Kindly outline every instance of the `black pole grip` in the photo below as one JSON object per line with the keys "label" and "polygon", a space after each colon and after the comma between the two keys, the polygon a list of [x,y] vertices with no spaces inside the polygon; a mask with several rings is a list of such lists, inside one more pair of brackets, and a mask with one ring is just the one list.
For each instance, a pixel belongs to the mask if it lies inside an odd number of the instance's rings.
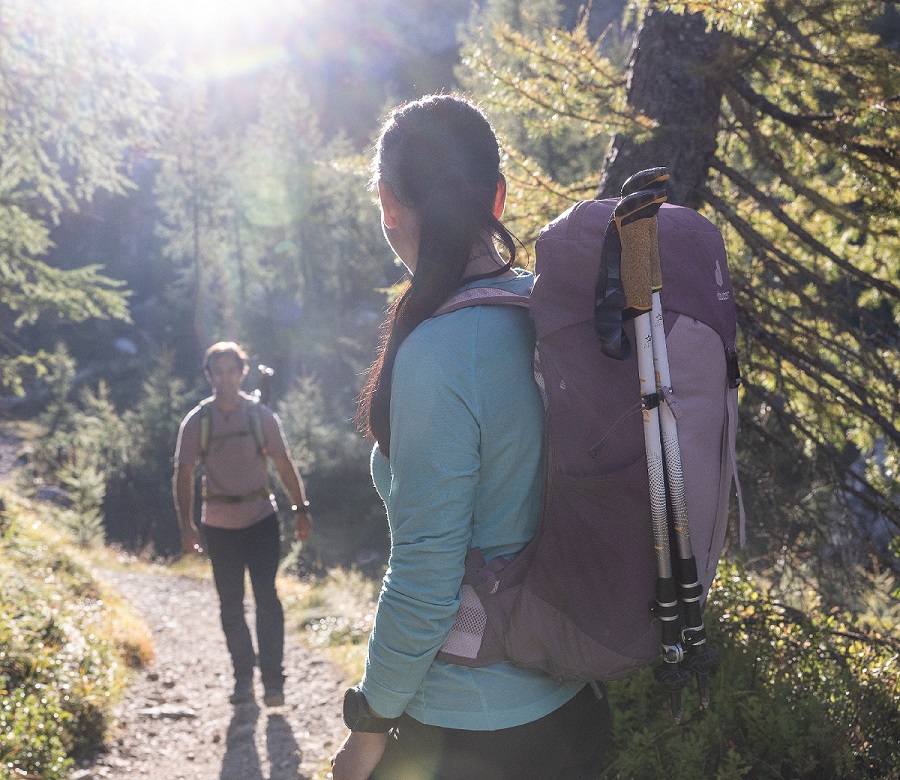
{"label": "black pole grip", "polygon": [[667,167],[655,167],[642,170],[634,174],[625,181],[621,189],[621,195],[625,196],[634,192],[641,190],[659,186],[665,186],[670,176]]}
{"label": "black pole grip", "polygon": [[661,622],[661,636],[664,653],[670,648],[680,647],[680,609],[678,601],[678,590],[674,578],[657,578],[657,590],[656,599],[651,608],[653,613]]}
{"label": "black pole grip", "polygon": [[614,219],[621,225],[626,225],[637,220],[651,218],[655,216],[667,198],[665,190],[643,190],[635,192],[621,199],[614,209]]}

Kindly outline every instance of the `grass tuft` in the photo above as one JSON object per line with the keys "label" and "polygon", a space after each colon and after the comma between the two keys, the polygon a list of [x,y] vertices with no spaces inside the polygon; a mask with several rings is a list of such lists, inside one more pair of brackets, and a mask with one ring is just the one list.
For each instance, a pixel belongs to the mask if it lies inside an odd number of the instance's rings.
{"label": "grass tuft", "polygon": [[350,677],[358,679],[362,674],[368,637],[372,629],[376,605],[381,582],[368,577],[357,570],[336,568],[329,571],[326,576],[313,580],[292,598],[285,600],[290,621],[302,629],[308,643],[324,654]]}

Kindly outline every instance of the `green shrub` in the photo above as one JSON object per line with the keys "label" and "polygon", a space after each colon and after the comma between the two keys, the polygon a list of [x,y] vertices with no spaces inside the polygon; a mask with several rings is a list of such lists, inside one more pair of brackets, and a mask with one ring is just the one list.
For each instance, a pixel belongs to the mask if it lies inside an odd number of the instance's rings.
{"label": "green shrub", "polygon": [[0,711],[0,777],[39,777],[45,780],[64,777],[71,757],[99,747],[111,720],[113,702],[123,682],[126,669],[111,641],[105,638],[101,625],[106,610],[92,577],[54,540],[47,524],[26,512],[6,512],[0,543]]}
{"label": "green shrub", "polygon": [[103,543],[104,533],[102,506],[106,491],[106,483],[103,475],[96,466],[90,463],[79,463],[79,458],[76,454],[71,462],[61,469],[58,475],[61,485],[72,498],[72,507],[60,513],[60,521],[71,533],[76,543],[84,547]]}
{"label": "green shrub", "polygon": [[709,778],[828,780],[878,779],[895,780],[900,776],[900,701],[898,658],[899,643],[892,638],[851,628],[832,615],[802,614],[764,597],[747,579],[729,567],[714,586],[705,612],[710,644],[720,652],[720,663],[714,681],[711,710],[700,710],[693,684],[683,691],[686,716],[677,726],[668,712],[667,696],[653,679],[652,669],[610,685],[610,698],[614,713],[614,742],[602,780],[666,777],[670,780]]}
{"label": "green shrub", "polygon": [[43,780],[64,780],[73,762],[67,757],[64,745],[67,721],[70,717],[53,699],[42,696],[40,690],[29,692],[20,686],[9,691],[9,685],[0,677],[0,758],[0,777],[39,777]]}
{"label": "green shrub", "polygon": [[141,396],[137,404],[122,415],[124,427],[128,432],[129,454],[127,463],[121,469],[111,469],[108,475],[106,510],[109,535],[130,549],[142,550],[151,545],[156,555],[171,555],[181,550],[180,537],[172,499],[172,458],[181,419],[193,404],[180,380],[174,378],[174,354],[165,348],[160,353],[142,386]]}
{"label": "green shrub", "polygon": [[78,394],[77,402],[72,399],[76,364],[61,345],[54,354],[48,379],[51,392],[51,400],[37,421],[43,432],[35,440],[26,476],[35,484],[51,484],[66,488],[71,487],[63,482],[62,475],[68,472],[70,477],[88,467],[95,469],[103,479],[121,469],[128,457],[130,436],[128,429],[117,413],[110,398],[107,385],[101,381],[95,392],[84,386]]}

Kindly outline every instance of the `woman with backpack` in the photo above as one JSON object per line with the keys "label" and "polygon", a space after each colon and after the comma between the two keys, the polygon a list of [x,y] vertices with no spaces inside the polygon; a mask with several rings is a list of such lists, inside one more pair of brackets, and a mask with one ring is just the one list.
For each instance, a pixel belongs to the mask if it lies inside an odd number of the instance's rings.
{"label": "woman with backpack", "polygon": [[543,405],[531,371],[534,337],[528,313],[514,306],[473,306],[446,313],[437,310],[460,289],[485,285],[527,296],[535,277],[514,268],[515,240],[500,221],[507,196],[496,135],[482,112],[468,101],[452,96],[429,96],[394,110],[382,129],[373,164],[373,185],[377,187],[385,237],[412,277],[385,322],[383,342],[360,399],[358,423],[377,442],[372,455],[372,477],[387,509],[392,545],[362,682],[344,694],[344,720],[351,731],[332,762],[334,780],[513,780],[594,779],[610,736],[609,703],[581,683],[560,683],[543,674],[503,663],[473,669],[436,659],[458,616],[467,550],[477,546],[487,558],[513,556],[525,546],[537,528],[542,487]]}

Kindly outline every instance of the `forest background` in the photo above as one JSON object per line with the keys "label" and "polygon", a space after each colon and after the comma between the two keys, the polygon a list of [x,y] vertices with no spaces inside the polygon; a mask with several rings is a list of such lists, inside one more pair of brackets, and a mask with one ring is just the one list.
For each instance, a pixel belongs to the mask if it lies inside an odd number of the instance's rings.
{"label": "forest background", "polygon": [[197,3],[179,15],[176,4],[4,0],[0,5],[0,377],[3,417],[29,433],[25,492],[63,504],[69,529],[85,543],[102,538],[149,556],[173,556],[180,549],[169,484],[178,421],[208,391],[198,365],[204,348],[217,339],[235,339],[275,372],[271,395],[308,486],[317,524],[312,542],[285,550],[285,569],[306,576],[353,564],[378,572],[388,552],[384,512],[367,475],[369,446],[353,429],[355,399],[374,350],[385,303],[403,273],[382,238],[375,200],[366,185],[374,134],[389,107],[431,91],[460,90],[480,101],[503,137],[510,190],[508,224],[529,250],[541,227],[578,199],[615,195],[625,177],[642,168],[666,164],[674,175],[670,201],[697,208],[723,229],[736,293],[742,373],[739,467],[748,519],[746,548],[730,540],[727,557],[787,610],[850,616],[888,646],[897,637],[900,420],[900,219],[900,22],[896,4],[866,0],[722,0],[567,3],[491,0],[478,8],[460,0],[307,2]]}

